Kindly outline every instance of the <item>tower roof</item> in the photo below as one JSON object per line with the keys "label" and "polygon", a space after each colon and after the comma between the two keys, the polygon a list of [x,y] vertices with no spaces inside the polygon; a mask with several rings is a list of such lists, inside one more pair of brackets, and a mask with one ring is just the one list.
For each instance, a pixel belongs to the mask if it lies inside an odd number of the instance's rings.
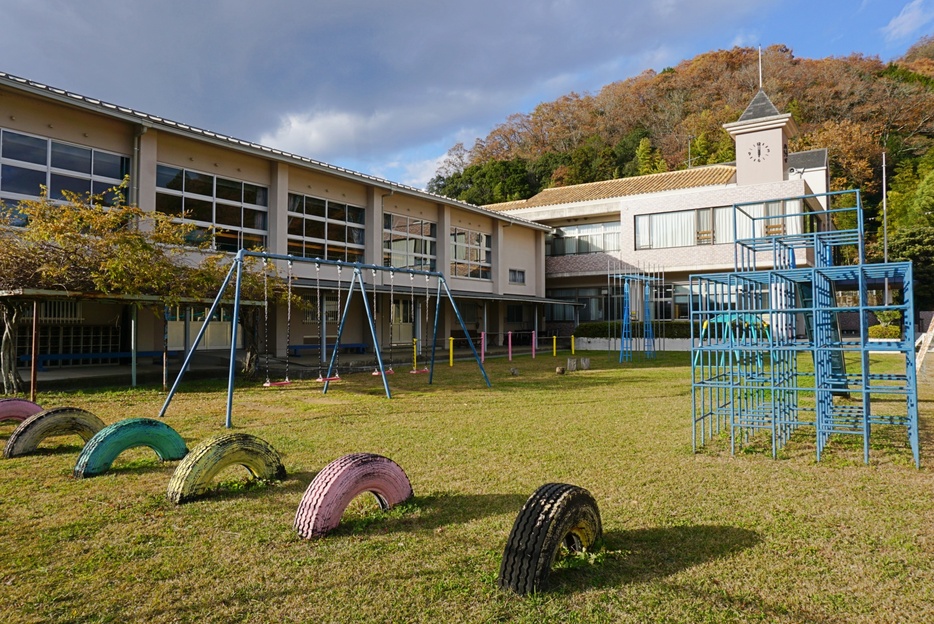
{"label": "tower roof", "polygon": [[780,113],[762,89],[760,89],[737,121],[741,122],[760,119],[779,115]]}

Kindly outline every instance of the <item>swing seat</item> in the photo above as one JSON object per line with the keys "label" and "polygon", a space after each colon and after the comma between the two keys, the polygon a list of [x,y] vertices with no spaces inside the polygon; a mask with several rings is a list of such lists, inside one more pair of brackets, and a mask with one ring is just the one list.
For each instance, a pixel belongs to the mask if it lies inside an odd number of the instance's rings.
{"label": "swing seat", "polygon": [[[373,376],[379,376],[382,374],[381,373],[379,369],[375,369],[371,374]],[[385,371],[385,374],[394,374],[394,372],[392,368],[390,368]]]}
{"label": "swing seat", "polygon": [[342,380],[340,376],[338,375],[339,376],[327,377],[320,376],[315,380],[318,382],[331,382],[340,381]]}
{"label": "swing seat", "polygon": [[413,369],[408,372],[411,374],[415,374],[428,373],[431,371],[427,368],[422,368],[424,369]]}
{"label": "swing seat", "polygon": [[263,387],[274,387],[290,385],[292,383],[289,379],[285,379],[280,381],[271,381],[267,380],[263,385]]}

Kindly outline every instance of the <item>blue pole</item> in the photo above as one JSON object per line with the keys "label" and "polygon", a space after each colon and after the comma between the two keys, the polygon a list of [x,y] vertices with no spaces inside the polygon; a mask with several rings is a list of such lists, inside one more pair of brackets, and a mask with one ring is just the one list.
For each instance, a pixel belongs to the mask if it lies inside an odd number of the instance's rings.
{"label": "blue pole", "polygon": [[455,313],[458,321],[462,329],[484,379],[488,387],[492,387],[490,381],[480,358],[470,337],[465,324],[462,319],[461,315],[455,303],[452,295],[442,275],[439,279],[441,284],[442,284]]}
{"label": "blue pole", "polygon": [[159,419],[163,417],[188,367],[190,361],[206,330],[208,323],[219,305],[224,293],[237,266],[240,261],[240,256],[238,255],[228,272],[211,307],[206,320],[200,329],[184,360],[174,383],[158,415]]}
{"label": "blue pole", "polygon": [[387,398],[391,398],[391,395],[387,379],[381,354],[373,316],[370,309],[363,281],[361,275],[360,283],[360,287],[367,318],[374,346],[374,349],[378,363],[379,369]]}
{"label": "blue pole", "polygon": [[[243,261],[237,262],[237,279],[232,320],[230,359],[228,381],[228,391],[226,411],[226,428],[232,428],[232,413],[233,393],[235,377],[237,336],[238,332],[239,313],[241,298],[243,267]],[[206,323],[211,319],[206,319]]]}
{"label": "blue pole", "polygon": [[431,361],[429,375],[429,384],[431,384],[433,380],[433,374],[435,362],[437,343],[438,326],[440,310],[441,287],[439,279],[436,296],[436,304],[433,334]]}

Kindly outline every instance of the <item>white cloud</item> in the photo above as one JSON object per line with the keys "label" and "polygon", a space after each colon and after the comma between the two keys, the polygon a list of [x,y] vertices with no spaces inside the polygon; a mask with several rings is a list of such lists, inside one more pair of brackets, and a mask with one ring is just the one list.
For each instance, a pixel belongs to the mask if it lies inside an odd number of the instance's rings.
{"label": "white cloud", "polygon": [[758,31],[752,30],[739,30],[731,42],[731,47],[749,47],[761,45],[762,38]]}
{"label": "white cloud", "polygon": [[881,29],[886,41],[891,43],[911,37],[934,19],[934,10],[928,8],[926,0],[913,0],[902,8],[901,12],[889,22],[886,26]]}

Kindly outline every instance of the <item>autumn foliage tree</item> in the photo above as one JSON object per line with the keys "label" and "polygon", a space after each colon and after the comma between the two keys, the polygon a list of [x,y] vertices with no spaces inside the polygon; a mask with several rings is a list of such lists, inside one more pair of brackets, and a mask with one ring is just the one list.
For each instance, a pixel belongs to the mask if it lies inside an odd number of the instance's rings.
{"label": "autumn foliage tree", "polygon": [[[440,170],[428,189],[464,201],[488,203],[528,197],[546,188],[734,160],[734,144],[721,125],[737,120],[759,87],[759,51],[751,47],[706,52],[660,72],[647,71],[635,77],[609,84],[593,95],[572,93],[537,106],[529,113],[514,113],[471,147],[456,145],[456,170]],[[763,87],[779,110],[791,113],[802,132],[792,149],[828,148],[833,189],[862,188],[871,233],[879,224],[876,213],[881,201],[881,153],[886,151],[891,174],[925,157],[934,137],[934,39],[927,37],[915,44],[902,59],[889,63],[860,54],[820,59],[798,58],[787,46],[775,45],[762,51]]]}

